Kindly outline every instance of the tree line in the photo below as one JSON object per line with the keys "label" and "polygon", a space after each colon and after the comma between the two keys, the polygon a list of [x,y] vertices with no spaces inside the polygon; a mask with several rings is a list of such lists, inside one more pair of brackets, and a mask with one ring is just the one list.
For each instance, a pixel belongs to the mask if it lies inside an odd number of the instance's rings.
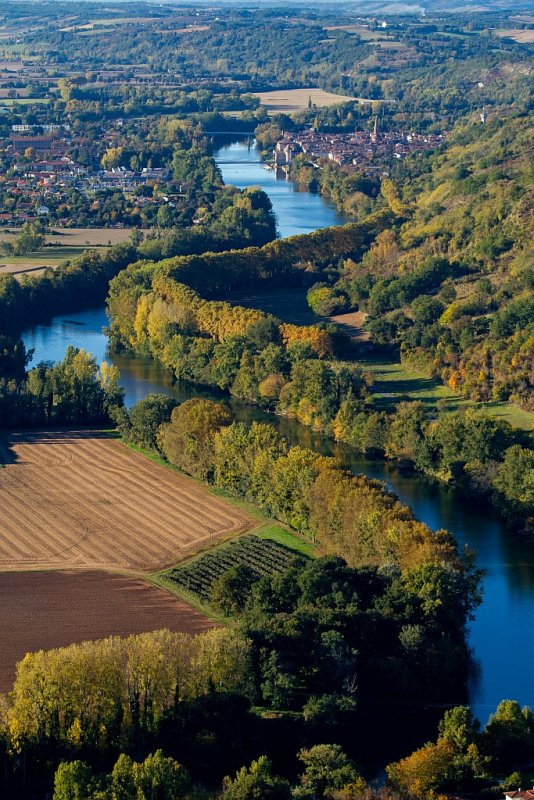
{"label": "tree line", "polygon": [[83,350],[69,346],[62,362],[40,362],[30,370],[26,369],[32,356],[32,350],[28,354],[22,342],[0,335],[0,428],[29,427],[39,426],[108,424],[114,420],[123,405],[124,391],[119,385],[119,370],[105,362],[98,366],[95,358]]}

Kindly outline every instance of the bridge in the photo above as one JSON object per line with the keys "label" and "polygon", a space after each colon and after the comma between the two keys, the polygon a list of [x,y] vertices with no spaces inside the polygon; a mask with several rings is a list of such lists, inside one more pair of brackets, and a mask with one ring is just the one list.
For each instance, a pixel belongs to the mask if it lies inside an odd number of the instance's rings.
{"label": "bridge", "polygon": [[257,160],[217,160],[217,165],[257,165],[261,163]]}

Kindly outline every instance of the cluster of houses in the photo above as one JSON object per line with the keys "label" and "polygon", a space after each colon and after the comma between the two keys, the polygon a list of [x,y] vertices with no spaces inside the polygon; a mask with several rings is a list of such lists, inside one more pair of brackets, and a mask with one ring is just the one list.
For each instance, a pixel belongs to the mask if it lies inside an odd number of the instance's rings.
{"label": "cluster of houses", "polygon": [[[4,165],[11,165],[0,178],[0,193],[5,198],[9,197],[16,201],[10,210],[3,208],[0,214],[0,224],[14,224],[32,220],[36,217],[46,217],[50,212],[50,206],[56,206],[64,201],[67,193],[73,190],[85,197],[93,199],[97,192],[112,189],[132,194],[139,185],[150,183],[165,184],[172,178],[171,171],[165,168],[146,168],[136,171],[120,167],[102,169],[97,163],[93,166],[82,165],[70,156],[73,142],[66,139],[60,126],[48,126],[50,130],[34,132],[31,126],[18,126],[13,126],[12,135],[0,144],[0,152],[4,159]],[[134,199],[134,205],[144,206],[153,203],[160,204],[169,202],[169,197],[154,198],[150,197],[139,197]],[[81,146],[86,142],[80,140]]]}
{"label": "cluster of houses", "polygon": [[296,155],[303,153],[318,161],[329,160],[341,166],[352,166],[369,174],[382,174],[387,168],[393,158],[400,159],[418,151],[436,148],[445,140],[443,134],[420,134],[402,131],[380,131],[377,119],[372,131],[358,131],[348,134],[338,134],[320,133],[310,130],[294,133],[285,133],[282,139],[277,142],[274,152],[274,166],[289,166]]}

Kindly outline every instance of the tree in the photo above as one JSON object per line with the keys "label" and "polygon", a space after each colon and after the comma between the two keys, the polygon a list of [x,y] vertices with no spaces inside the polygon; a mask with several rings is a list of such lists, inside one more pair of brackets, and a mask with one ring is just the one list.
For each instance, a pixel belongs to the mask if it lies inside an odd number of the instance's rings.
{"label": "tree", "polygon": [[16,256],[24,255],[37,250],[44,244],[45,238],[40,224],[32,222],[25,222],[13,246],[13,251]]}
{"label": "tree", "polygon": [[137,791],[134,770],[134,765],[132,760],[127,754],[121,754],[118,759],[114,767],[110,777],[110,788],[111,800],[137,800]]}
{"label": "tree", "polygon": [[481,748],[484,753],[492,757],[500,769],[508,769],[523,765],[530,759],[534,740],[534,715],[531,709],[527,707],[521,708],[518,702],[509,700],[502,700],[495,713],[491,715],[482,735]]}
{"label": "tree", "polygon": [[514,510],[520,512],[525,515],[534,513],[534,450],[515,445],[506,450],[503,462],[499,467],[492,485],[504,499],[505,503]]}
{"label": "tree", "polygon": [[231,615],[241,612],[244,608],[252,586],[256,580],[256,576],[247,566],[240,564],[236,564],[221,575],[216,581],[213,586],[211,596],[212,603],[224,613]]}
{"label": "tree", "polygon": [[12,339],[0,334],[0,389],[11,381],[17,386],[23,382],[26,376],[26,367],[32,358],[33,350],[27,352],[23,341],[19,339]]}
{"label": "tree", "polygon": [[104,170],[109,170],[120,165],[123,159],[124,151],[122,147],[113,147],[107,149],[103,155],[101,159],[101,165]]}
{"label": "tree", "polygon": [[227,776],[224,780],[221,798],[225,800],[289,800],[290,796],[289,784],[284,780],[273,775],[270,762],[264,755],[257,760],[252,762],[249,768],[243,767],[238,771],[233,779]]}
{"label": "tree", "polygon": [[455,753],[452,745],[447,739],[438,739],[437,743],[428,743],[407,757],[398,762],[387,767],[388,778],[392,785],[404,796],[425,800],[434,792],[439,791],[453,776],[453,770]]}
{"label": "tree", "polygon": [[142,447],[152,449],[156,447],[158,432],[161,426],[169,422],[173,410],[178,404],[177,399],[161,394],[149,394],[133,406],[129,413],[129,429],[127,433],[128,440]]}
{"label": "tree", "polygon": [[94,777],[92,769],[84,761],[77,761],[61,763],[56,772],[54,780],[54,789],[53,800],[91,800],[94,796]]}
{"label": "tree", "polygon": [[475,720],[471,711],[467,706],[458,706],[446,712],[438,727],[440,738],[447,740],[454,748],[459,753],[465,753],[470,745],[474,743],[480,727],[478,720]]}
{"label": "tree", "polygon": [[215,447],[214,443],[217,432],[232,423],[232,416],[225,406],[200,398],[194,398],[173,409],[170,422],[161,427],[157,439],[158,445],[170,463],[179,467],[189,474],[205,479],[210,478],[214,470]]}
{"label": "tree", "polygon": [[336,791],[359,780],[360,776],[356,769],[339,745],[323,744],[299,751],[299,758],[306,768],[301,775],[299,784],[293,791],[293,797],[297,800],[318,800],[334,798]]}
{"label": "tree", "polygon": [[140,764],[133,764],[133,775],[137,793],[134,800],[178,800],[184,796],[189,784],[189,777],[184,767],[170,757],[165,757],[163,751],[159,750],[149,756]]}

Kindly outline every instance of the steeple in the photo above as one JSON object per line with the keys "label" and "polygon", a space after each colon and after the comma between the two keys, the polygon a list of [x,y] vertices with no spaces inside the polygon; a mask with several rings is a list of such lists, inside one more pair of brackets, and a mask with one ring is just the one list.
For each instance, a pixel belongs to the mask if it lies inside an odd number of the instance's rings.
{"label": "steeple", "polygon": [[375,117],[375,118],[373,131],[370,138],[371,138],[371,142],[375,143],[378,141],[379,131],[378,120],[378,116]]}

